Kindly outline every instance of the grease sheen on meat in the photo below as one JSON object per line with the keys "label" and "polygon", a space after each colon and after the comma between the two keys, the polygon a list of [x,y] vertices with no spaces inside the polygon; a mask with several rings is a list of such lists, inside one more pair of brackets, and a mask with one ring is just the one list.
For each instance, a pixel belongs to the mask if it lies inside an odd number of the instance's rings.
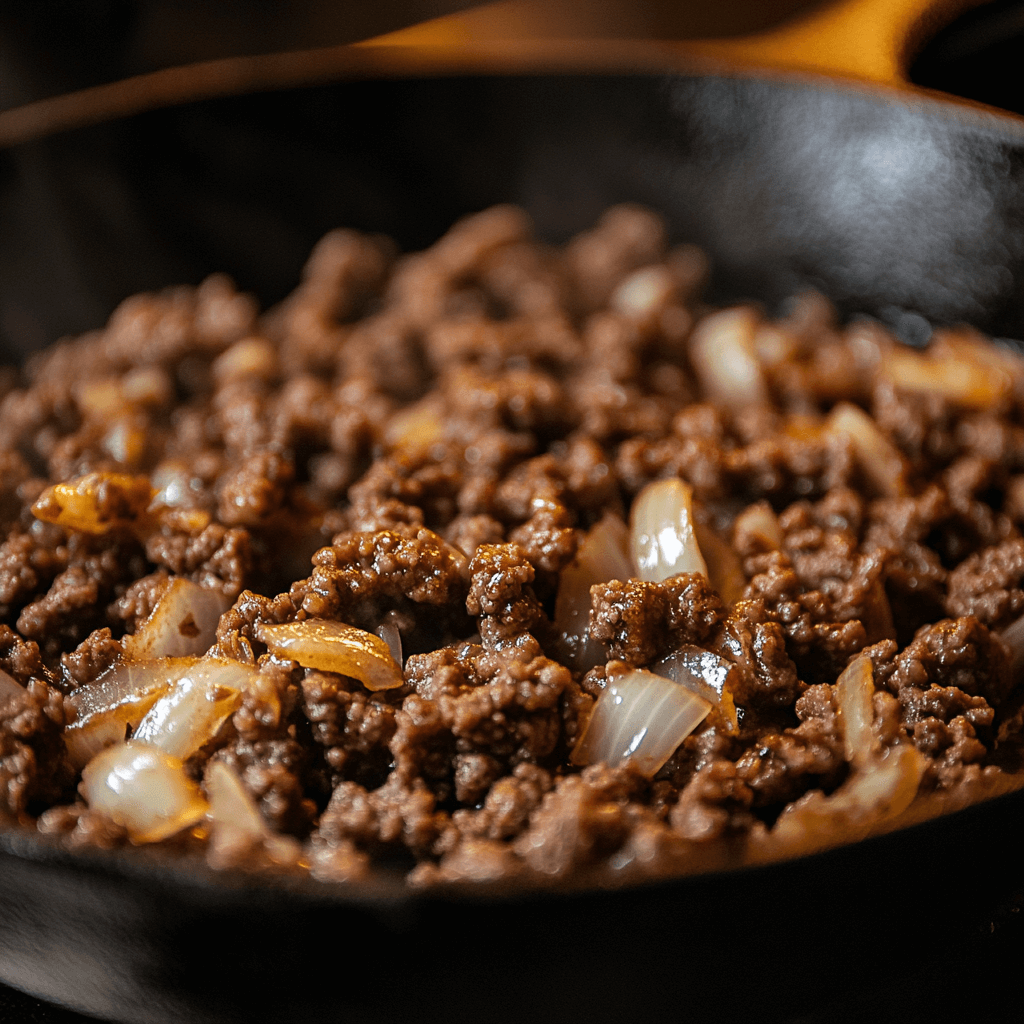
{"label": "grease sheen on meat", "polygon": [[[700,300],[706,260],[693,246],[671,246],[658,216],[627,204],[560,249],[537,241],[523,212],[500,206],[462,220],[427,252],[401,256],[385,238],[339,229],[318,243],[292,296],[266,313],[224,277],[125,300],[104,329],[51,346],[11,377],[0,410],[0,818],[10,827],[36,828],[70,845],[113,847],[143,840],[82,782],[84,715],[139,667],[140,638],[168,609],[181,577],[206,591],[215,610],[205,664],[244,666],[242,689],[209,691],[225,710],[174,769],[212,810],[162,842],[219,867],[308,872],[325,881],[354,881],[379,870],[404,871],[411,883],[649,876],[787,856],[937,814],[1018,785],[1024,697],[1020,681],[1024,592],[1024,362],[965,328],[936,332],[926,352],[904,350],[871,320],[840,326],[823,297],[796,296],[777,320],[753,306],[714,311]],[[710,711],[651,777],[629,761],[575,765],[571,756],[610,678],[639,668],[659,672],[675,655],[714,669]],[[670,477],[687,483],[695,536],[709,570],[653,579],[602,567],[629,565],[628,546],[612,551],[643,488]],[[371,689],[330,661],[307,665],[270,639],[307,620],[339,621],[388,640],[402,683]],[[126,742],[153,701],[185,701],[181,660],[141,664],[151,696],[107,710],[97,748]],[[204,626],[185,617],[181,635],[197,636]]]}

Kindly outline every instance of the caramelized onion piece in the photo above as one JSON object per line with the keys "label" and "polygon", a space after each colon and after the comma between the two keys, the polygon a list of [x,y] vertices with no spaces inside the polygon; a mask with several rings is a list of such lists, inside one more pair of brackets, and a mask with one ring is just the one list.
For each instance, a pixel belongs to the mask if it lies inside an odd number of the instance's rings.
{"label": "caramelized onion piece", "polygon": [[222,724],[237,708],[241,700],[241,693],[251,685],[256,673],[252,668],[237,662],[217,659],[206,659],[197,663],[182,675],[169,690],[155,702],[139,723],[133,739],[147,743],[183,760],[189,757],[215,736]]}
{"label": "caramelized onion piece", "polygon": [[739,733],[738,715],[728,677],[739,669],[735,664],[715,653],[692,645],[684,645],[651,666],[651,671],[665,677],[686,688],[718,708],[724,719],[729,733],[734,735]]}
{"label": "caramelized onion piece", "polygon": [[869,415],[858,407],[846,402],[840,402],[834,408],[826,424],[826,431],[847,439],[851,445],[857,465],[868,481],[877,492],[886,497],[898,497],[907,494],[907,467],[902,455],[892,442],[884,435]]}
{"label": "caramelized onion piece", "polygon": [[295,661],[304,667],[337,673],[357,679],[369,690],[381,690],[401,686],[403,682],[402,671],[392,656],[386,642],[373,634],[336,621],[310,619],[286,624],[258,624],[255,631],[257,639],[268,647],[277,656]]}
{"label": "caramelized onion piece", "polygon": [[690,339],[690,353],[691,361],[707,398],[733,409],[766,402],[768,395],[755,347],[755,340],[759,324],[758,312],[749,307],[737,307],[718,312],[706,317],[697,324]]}
{"label": "caramelized onion piece", "polygon": [[840,727],[843,738],[846,759],[856,766],[865,766],[875,754],[875,744],[872,730],[874,685],[872,663],[868,656],[860,655],[853,660],[840,675],[835,686],[835,694],[838,706]]}
{"label": "caramelized onion piece", "polygon": [[219,617],[230,607],[230,601],[220,592],[204,588],[183,577],[175,577],[171,581],[148,618],[141,624],[135,634],[125,637],[123,642],[126,658],[139,661],[160,658],[184,657],[204,654],[214,644]]}
{"label": "caramelized onion piece", "polygon": [[590,589],[593,585],[614,580],[627,580],[635,574],[628,551],[629,533],[624,521],[608,513],[588,533],[579,546],[575,560],[561,572],[555,606],[554,624],[567,649],[567,657],[577,670],[586,671],[602,662],[606,656],[604,646],[589,635]]}
{"label": "caramelized onion piece", "polygon": [[581,765],[603,762],[613,765],[628,761],[649,777],[655,775],[682,742],[708,714],[712,706],[710,702],[671,680],[646,670],[633,670],[609,679],[571,756],[571,763]]}
{"label": "caramelized onion piece", "polygon": [[991,362],[973,357],[967,350],[918,352],[897,345],[883,353],[878,376],[901,390],[940,396],[962,407],[986,410],[998,404],[1009,395],[1012,385],[1011,376]]}
{"label": "caramelized onion piece", "polygon": [[159,659],[151,662],[115,665],[97,680],[74,691],[65,700],[65,707],[73,717],[64,734],[70,763],[77,769],[82,769],[99,751],[124,740],[128,728],[136,729],[144,716],[177,679],[192,666],[194,659]]}
{"label": "caramelized onion piece", "polygon": [[676,477],[653,482],[642,489],[634,501],[631,513],[630,541],[633,558],[639,579],[650,582],[660,582],[682,572],[698,572],[708,576],[707,567],[694,534],[692,508],[692,489]]}
{"label": "caramelized onion piece", "polygon": [[79,790],[91,809],[101,812],[126,828],[133,843],[157,842],[199,822],[206,814],[207,806],[196,784],[189,779],[180,760],[163,751],[143,743],[132,741],[106,749],[92,759],[83,771]]}
{"label": "caramelized onion piece", "polygon": [[122,474],[93,472],[69,482],[56,484],[46,489],[32,507],[33,514],[38,518],[70,529],[93,534],[104,534],[115,528],[135,526],[144,517],[154,493],[148,477]]}
{"label": "caramelized onion piece", "polygon": [[675,297],[677,290],[677,283],[670,269],[662,265],[654,265],[639,269],[630,274],[618,285],[609,302],[610,308],[625,317],[638,321],[650,321],[657,317]]}

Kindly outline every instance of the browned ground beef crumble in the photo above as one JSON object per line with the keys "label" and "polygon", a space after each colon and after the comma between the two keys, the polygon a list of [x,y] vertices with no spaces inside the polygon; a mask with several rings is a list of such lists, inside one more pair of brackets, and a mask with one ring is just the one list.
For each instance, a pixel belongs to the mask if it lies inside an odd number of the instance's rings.
{"label": "browned ground beef crumble", "polygon": [[[0,817],[85,845],[127,845],[127,831],[84,803],[64,748],[65,697],[102,677],[177,575],[224,593],[234,604],[221,618],[213,654],[259,667],[258,685],[186,769],[199,782],[210,759],[232,766],[272,830],[297,838],[292,855],[212,844],[202,826],[165,841],[217,864],[307,870],[323,880],[357,880],[380,865],[409,871],[410,882],[676,872],[768,856],[779,814],[812,791],[835,795],[855,772],[844,744],[835,680],[861,651],[874,669],[871,728],[882,751],[913,744],[924,763],[914,808],[947,809],[1014,784],[1024,723],[1010,626],[1024,613],[1024,364],[999,351],[973,391],[955,370],[965,351],[982,367],[984,344],[965,330],[940,335],[909,370],[889,357],[899,349],[879,325],[863,320],[841,328],[821,296],[798,296],[780,321],[741,310],[760,374],[752,403],[703,370],[698,350],[705,260],[693,247],[671,247],[655,214],[623,205],[559,250],[536,241],[522,212],[502,206],[463,220],[427,252],[400,257],[388,240],[339,229],[319,242],[292,297],[264,315],[224,277],[124,301],[104,328],[33,357],[0,405],[0,665],[25,691],[0,698]],[[724,657],[739,728],[713,710],[651,779],[629,765],[574,767],[568,759],[610,669],[578,667],[553,621],[559,581],[586,533],[609,512],[625,518],[643,486],[669,476],[688,482],[714,585],[697,573],[655,582],[614,579],[592,588],[591,634],[610,661],[643,668],[687,644]],[[368,631],[396,625],[406,652],[403,687],[371,692],[356,680],[268,655],[259,627],[308,618],[339,620]],[[142,477],[159,495],[146,511],[120,486],[100,484],[101,531],[71,530],[32,513],[51,485],[92,473]],[[880,471],[846,434],[822,428],[837,402],[864,408],[899,456]],[[759,503],[778,526],[775,540],[752,528],[743,511]]]}

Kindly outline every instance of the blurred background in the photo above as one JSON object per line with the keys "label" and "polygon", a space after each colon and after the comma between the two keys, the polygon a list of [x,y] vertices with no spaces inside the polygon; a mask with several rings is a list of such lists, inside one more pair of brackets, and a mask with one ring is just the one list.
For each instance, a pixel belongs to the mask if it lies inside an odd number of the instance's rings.
{"label": "blurred background", "polygon": [[[45,97],[154,70],[220,57],[248,55],[351,43],[474,6],[473,0],[381,0],[372,4],[354,0],[103,0],[6,0],[0,7],[0,110]],[[822,3],[811,0],[734,0],[712,4],[688,0],[537,0],[533,2],[490,5],[505,15],[511,30],[564,36],[681,39],[739,35],[762,29]]]}

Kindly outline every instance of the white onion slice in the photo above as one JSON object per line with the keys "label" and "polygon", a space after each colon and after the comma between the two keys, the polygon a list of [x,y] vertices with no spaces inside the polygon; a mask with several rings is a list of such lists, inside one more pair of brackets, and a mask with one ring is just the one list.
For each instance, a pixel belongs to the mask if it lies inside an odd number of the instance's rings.
{"label": "white onion slice", "polygon": [[134,635],[126,636],[123,641],[126,658],[139,661],[160,658],[195,656],[204,654],[215,641],[217,627],[221,614],[229,608],[230,602],[222,593],[204,588],[183,577],[175,577],[170,583],[150,615],[139,627]]}
{"label": "white onion slice", "polygon": [[404,661],[401,634],[397,626],[391,622],[384,622],[378,628],[376,633],[387,645],[392,657],[397,665],[404,666]]}
{"label": "white onion slice", "polygon": [[726,722],[728,733],[735,735],[740,731],[737,710],[728,680],[731,673],[739,670],[735,664],[715,653],[692,645],[684,645],[651,666],[651,671],[672,680],[718,708]]}
{"label": "white onion slice", "polygon": [[950,351],[951,346],[947,346],[945,351],[922,353],[899,346],[884,352],[879,370],[880,377],[891,382],[900,390],[939,395],[963,407],[986,410],[998,404],[1010,394],[1012,387],[1011,377],[991,360],[984,361],[962,347],[959,352]]}
{"label": "white onion slice", "polygon": [[692,508],[692,489],[680,479],[672,478],[653,482],[642,489],[633,503],[631,514],[630,544],[639,579],[650,582],[659,582],[683,572],[699,572],[707,576],[707,567],[694,534]]}
{"label": "white onion slice", "polygon": [[150,662],[115,665],[97,680],[74,691],[65,700],[65,706],[73,718],[64,732],[69,759],[74,768],[81,769],[100,751],[124,740],[127,727],[135,729],[148,711],[179,677],[193,665],[195,659],[161,659]]}
{"label": "white onion slice", "polygon": [[839,711],[839,723],[843,738],[846,759],[857,766],[865,766],[875,753],[874,737],[872,732],[874,683],[872,662],[866,655],[860,655],[852,661],[840,675],[835,686],[835,693]]}
{"label": "white onion slice", "polygon": [[751,307],[736,307],[718,312],[702,319],[696,326],[690,340],[690,358],[705,393],[709,399],[734,409],[756,404],[763,404],[767,399],[767,390],[756,353],[755,339],[759,325],[759,316]]}
{"label": "white onion slice", "polygon": [[205,816],[207,805],[196,785],[187,776],[180,760],[152,746],[134,741],[108,748],[92,759],[83,771],[80,791],[91,809],[101,812],[126,828],[133,843],[157,842],[195,824]]}
{"label": "white onion slice", "polygon": [[627,318],[640,321],[649,320],[659,315],[675,296],[677,289],[677,284],[674,276],[668,267],[663,265],[654,265],[639,269],[630,274],[617,286],[610,299],[609,304],[611,309]]}
{"label": "white onion slice", "polygon": [[579,546],[575,560],[561,572],[555,606],[554,624],[568,649],[568,657],[577,670],[586,671],[603,661],[606,656],[604,645],[592,639],[589,634],[590,586],[612,580],[627,580],[634,575],[633,565],[628,553],[629,531],[622,519],[609,514],[592,527]]}
{"label": "white onion slice", "polygon": [[255,631],[257,639],[268,647],[273,654],[298,662],[303,667],[342,674],[360,680],[368,690],[381,690],[401,686],[403,682],[402,670],[392,656],[386,642],[373,634],[336,621],[310,619],[286,624],[258,624]]}
{"label": "white onion slice", "polygon": [[581,765],[603,762],[614,766],[628,760],[650,778],[659,770],[683,741],[710,712],[711,703],[669,679],[646,670],[634,670],[610,678],[595,705],[586,727],[571,755],[571,763]]}
{"label": "white onion slice", "polygon": [[215,736],[221,725],[237,708],[241,700],[241,692],[250,686],[256,674],[254,669],[237,662],[215,659],[207,659],[197,663],[179,678],[170,690],[155,702],[140,722],[132,738],[159,748],[171,755],[185,760]]}
{"label": "white onion slice", "polygon": [[846,402],[840,402],[834,408],[827,421],[826,431],[849,440],[857,464],[871,485],[883,496],[897,497],[907,494],[907,467],[902,455],[896,447],[881,431],[868,414],[858,407]]}

